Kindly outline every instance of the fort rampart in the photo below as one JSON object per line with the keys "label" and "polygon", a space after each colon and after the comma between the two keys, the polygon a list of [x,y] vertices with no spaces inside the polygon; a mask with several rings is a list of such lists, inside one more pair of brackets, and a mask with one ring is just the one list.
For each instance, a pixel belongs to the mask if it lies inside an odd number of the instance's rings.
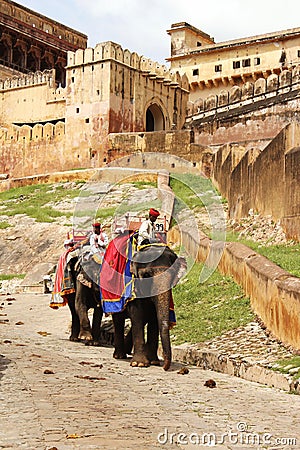
{"label": "fort rampart", "polygon": [[300,183],[299,161],[300,157],[300,123],[293,122],[278,133],[278,135],[262,150],[254,148],[248,150],[228,144],[221,147],[214,156],[214,182],[222,195],[229,201],[229,217],[237,219],[247,216],[250,209],[263,215],[270,215],[276,221],[280,221],[288,238],[300,241],[300,193],[299,189]]}
{"label": "fort rampart", "polygon": [[[279,340],[295,349],[300,350],[300,279],[291,275],[264,257],[258,254],[249,248],[239,243],[221,243],[213,242],[203,235],[199,242],[187,231],[179,234],[173,229],[170,236],[172,240],[176,242],[180,240],[188,253],[193,256],[196,260],[218,268],[223,275],[232,276],[235,282],[239,284],[250,299],[252,308],[270,332]],[[219,263],[213,265],[215,261]]]}

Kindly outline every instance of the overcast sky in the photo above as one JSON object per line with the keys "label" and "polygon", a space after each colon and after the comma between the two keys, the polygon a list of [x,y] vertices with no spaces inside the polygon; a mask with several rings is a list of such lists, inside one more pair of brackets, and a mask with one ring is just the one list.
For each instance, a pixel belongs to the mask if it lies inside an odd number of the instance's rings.
{"label": "overcast sky", "polygon": [[250,36],[300,27],[300,0],[254,0],[247,2],[240,0],[217,0],[211,1],[201,0],[59,0],[20,0],[16,2],[88,35],[88,46],[94,47],[98,42],[113,41],[130,50],[160,63],[168,65],[165,60],[170,54],[170,37],[165,31],[170,28],[172,23],[185,21],[200,29],[214,38],[216,43]]}

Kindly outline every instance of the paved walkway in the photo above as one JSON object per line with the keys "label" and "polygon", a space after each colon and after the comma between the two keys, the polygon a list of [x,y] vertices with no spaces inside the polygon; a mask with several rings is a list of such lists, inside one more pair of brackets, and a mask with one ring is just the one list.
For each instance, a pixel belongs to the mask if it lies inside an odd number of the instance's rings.
{"label": "paved walkway", "polygon": [[[300,397],[238,378],[190,366],[188,375],[178,374],[181,364],[173,363],[170,370],[165,373],[161,367],[141,368],[131,368],[128,361],[117,361],[112,359],[112,347],[90,347],[68,341],[70,316],[67,306],[56,311],[49,308],[49,295],[24,294],[11,297],[0,296],[0,343],[1,347],[0,366],[0,449],[54,450],[77,449],[83,450],[94,449],[182,449],[205,448],[209,444],[216,449],[300,449],[299,417],[300,409]],[[203,385],[209,379],[216,381],[216,388],[210,388]]]}

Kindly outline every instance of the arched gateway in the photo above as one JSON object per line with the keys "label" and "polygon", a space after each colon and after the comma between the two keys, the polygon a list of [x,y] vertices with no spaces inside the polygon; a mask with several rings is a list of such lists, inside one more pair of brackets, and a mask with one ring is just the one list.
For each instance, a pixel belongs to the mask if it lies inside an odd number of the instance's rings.
{"label": "arched gateway", "polygon": [[146,132],[166,130],[165,129],[165,121],[162,110],[161,109],[157,104],[153,104],[148,107],[148,108],[146,112]]}

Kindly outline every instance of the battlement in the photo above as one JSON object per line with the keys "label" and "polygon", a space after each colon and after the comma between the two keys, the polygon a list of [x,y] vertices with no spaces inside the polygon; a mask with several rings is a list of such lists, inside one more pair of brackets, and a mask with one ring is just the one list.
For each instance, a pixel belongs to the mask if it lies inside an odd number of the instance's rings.
{"label": "battlement", "polygon": [[41,71],[33,72],[24,75],[16,76],[11,77],[4,80],[0,80],[0,90],[7,90],[19,88],[23,88],[27,86],[31,86],[43,84],[47,84],[54,89],[56,85],[55,80],[55,69],[51,69],[49,70],[44,70],[42,73]]}
{"label": "battlement", "polygon": [[209,120],[217,115],[228,114],[229,112],[243,108],[254,109],[258,109],[261,102],[264,106],[267,102],[272,102],[276,103],[282,97],[290,97],[295,96],[300,89],[300,65],[297,65],[295,68],[282,71],[280,75],[272,74],[266,78],[259,78],[254,83],[246,82],[242,87],[234,86],[228,91],[223,89],[219,95],[210,95],[204,99],[199,98],[194,102],[189,102],[187,106],[187,117],[186,122],[190,124],[196,121]]}
{"label": "battlement", "polygon": [[166,66],[140,55],[135,52],[131,52],[127,49],[124,50],[120,45],[111,41],[100,43],[93,48],[79,49],[74,52],[68,51],[67,68],[98,63],[102,61],[114,60],[128,67],[141,72],[145,76],[172,87],[180,86],[188,91],[189,87],[188,80],[186,75],[180,76],[178,72],[171,72]]}
{"label": "battlement", "polygon": [[1,144],[6,144],[10,142],[15,143],[46,140],[62,139],[65,134],[65,122],[59,121],[55,124],[49,123],[43,124],[37,124],[33,127],[26,125],[20,126],[12,125],[8,127],[0,127],[0,140]]}

